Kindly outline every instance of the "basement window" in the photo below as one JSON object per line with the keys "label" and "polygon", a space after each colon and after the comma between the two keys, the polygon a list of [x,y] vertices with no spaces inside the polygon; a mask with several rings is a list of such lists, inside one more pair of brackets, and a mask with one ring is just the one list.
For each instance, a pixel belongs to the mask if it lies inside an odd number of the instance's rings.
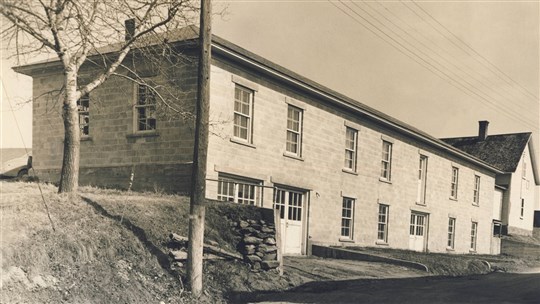
{"label": "basement window", "polygon": [[262,182],[256,180],[240,177],[224,174],[219,174],[218,181],[218,193],[217,200],[226,201],[249,205],[262,206]]}

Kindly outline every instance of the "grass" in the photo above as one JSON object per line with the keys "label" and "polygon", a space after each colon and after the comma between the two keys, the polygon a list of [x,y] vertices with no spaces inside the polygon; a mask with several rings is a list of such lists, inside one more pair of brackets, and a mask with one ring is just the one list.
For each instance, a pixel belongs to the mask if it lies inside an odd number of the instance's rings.
{"label": "grass", "polygon": [[[289,288],[289,282],[284,278],[277,277],[277,272],[252,273],[247,265],[240,261],[217,260],[204,262],[204,294],[202,298],[192,299],[184,287],[185,275],[184,268],[173,268],[169,259],[167,243],[171,232],[187,237],[188,223],[189,199],[183,196],[108,190],[91,187],[81,187],[78,196],[57,194],[56,186],[42,184],[44,194],[55,229],[51,226],[36,183],[1,181],[0,222],[0,279],[1,302],[44,303],[161,303],[214,303],[225,302],[227,294],[232,291],[272,290]],[[231,223],[247,216],[253,219],[255,209],[229,204],[210,203],[207,208],[206,218],[205,241],[213,240],[223,247],[234,252],[239,237],[232,232]]]}

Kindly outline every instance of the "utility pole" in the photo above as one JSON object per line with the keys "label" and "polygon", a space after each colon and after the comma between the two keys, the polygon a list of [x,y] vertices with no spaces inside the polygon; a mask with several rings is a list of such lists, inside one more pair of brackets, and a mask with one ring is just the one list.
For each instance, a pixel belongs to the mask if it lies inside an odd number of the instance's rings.
{"label": "utility pole", "polygon": [[188,279],[188,283],[192,293],[196,297],[201,296],[203,285],[203,256],[204,234],[205,206],[205,192],[208,139],[210,84],[211,35],[211,0],[201,0],[199,39],[200,48],[198,68],[198,85],[194,153],[193,159],[191,193],[190,200],[188,261],[187,267]]}

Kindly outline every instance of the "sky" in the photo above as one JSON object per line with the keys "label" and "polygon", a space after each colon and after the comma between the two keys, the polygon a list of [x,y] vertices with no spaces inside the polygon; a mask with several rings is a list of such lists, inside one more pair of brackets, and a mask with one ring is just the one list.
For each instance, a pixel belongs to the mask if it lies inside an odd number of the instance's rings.
{"label": "sky", "polygon": [[[479,120],[489,120],[489,134],[521,132],[534,132],[536,151],[540,151],[539,71],[540,67],[539,38],[539,25],[540,5],[537,1],[310,1],[214,1],[214,14],[225,9],[225,14],[213,16],[213,33],[291,70],[437,137],[473,136],[477,134]],[[6,60],[2,53],[1,147],[23,147],[21,138],[14,126],[13,113],[17,118],[25,144],[31,147],[31,105],[22,102],[31,98],[31,78],[10,71],[13,61]],[[8,99],[16,110],[10,111]]]}

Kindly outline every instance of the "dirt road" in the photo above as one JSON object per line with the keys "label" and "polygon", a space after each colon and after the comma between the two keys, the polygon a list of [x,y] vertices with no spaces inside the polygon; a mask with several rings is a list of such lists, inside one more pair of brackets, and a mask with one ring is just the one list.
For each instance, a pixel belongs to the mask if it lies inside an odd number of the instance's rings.
{"label": "dirt road", "polygon": [[238,303],[259,302],[271,303],[275,302],[288,303],[532,303],[540,303],[540,274],[525,274],[491,273],[493,274],[462,277],[425,277],[375,280],[371,279],[363,279],[340,281],[313,282],[305,284],[287,292],[259,294],[254,293],[237,295]]}

